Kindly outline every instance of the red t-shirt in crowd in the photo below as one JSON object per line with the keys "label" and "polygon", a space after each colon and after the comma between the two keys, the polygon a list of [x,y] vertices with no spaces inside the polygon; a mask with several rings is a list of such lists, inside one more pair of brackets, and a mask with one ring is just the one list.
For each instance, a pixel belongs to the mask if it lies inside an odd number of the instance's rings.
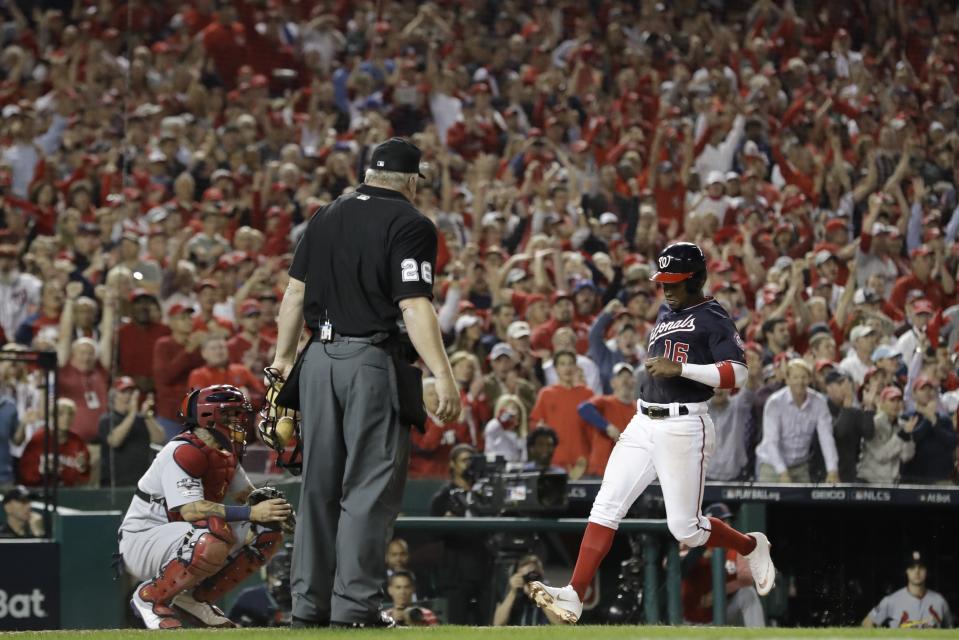
{"label": "red t-shirt in crowd", "polygon": [[224,384],[246,389],[251,392],[262,393],[265,389],[262,382],[246,366],[235,364],[229,364],[224,368],[216,368],[205,366],[195,369],[190,373],[187,382],[187,386],[192,389],[203,388],[208,386]]}
{"label": "red t-shirt in crowd", "polygon": [[152,377],[154,373],[153,361],[154,357],[154,347],[159,339],[170,334],[169,327],[161,323],[151,323],[144,325],[133,322],[126,322],[119,328],[118,333],[119,359],[118,363],[120,372],[124,375],[135,377]]}
{"label": "red t-shirt in crowd", "polygon": [[[72,432],[68,432],[67,442],[59,445],[59,475],[62,486],[74,486],[86,484],[90,477],[90,456],[87,445],[83,438]],[[24,485],[37,486],[41,484],[46,467],[44,456],[44,444],[45,432],[41,430],[34,434],[25,447],[18,467],[20,480]],[[51,451],[50,458],[51,466],[53,455]]]}
{"label": "red t-shirt in crowd", "polygon": [[545,322],[534,329],[531,336],[531,345],[534,350],[541,350],[552,351],[553,347],[552,342],[552,338],[555,332],[560,328],[564,326],[568,326],[573,329],[576,335],[576,350],[580,355],[585,354],[588,350],[588,339],[589,327],[581,323],[574,321],[566,325],[560,323],[554,319],[550,319]]}
{"label": "red t-shirt in crowd", "polygon": [[98,436],[99,417],[107,410],[108,373],[99,363],[89,372],[83,373],[69,363],[58,370],[58,396],[72,399],[76,405],[77,412],[71,431],[77,434],[86,442],[93,442]]}
{"label": "red t-shirt in crowd", "polygon": [[[247,338],[241,334],[232,337],[227,343],[230,361],[237,364],[243,364],[244,355],[254,346]],[[267,358],[271,347],[275,341],[271,341],[263,336],[258,336],[257,353],[262,360]]]}
{"label": "red t-shirt in crowd", "polygon": [[510,301],[514,308],[518,317],[525,319],[526,310],[528,303],[528,298],[533,294],[529,294],[514,290]]}
{"label": "red t-shirt in crowd", "polygon": [[591,398],[594,393],[587,387],[583,386],[565,387],[558,384],[545,387],[539,392],[536,403],[531,411],[529,423],[533,427],[542,423],[551,427],[557,432],[559,443],[555,450],[552,463],[568,469],[574,466],[579,458],[589,458],[590,451],[589,430],[593,428],[585,425],[577,413],[578,405]]}
{"label": "red t-shirt in crowd", "polygon": [[235,84],[238,69],[246,60],[244,44],[244,33],[243,24],[236,22],[229,25],[215,22],[206,26],[201,32],[201,40],[207,53],[213,60],[217,71],[220,77],[229,88]]}
{"label": "red t-shirt in crowd", "polygon": [[[594,396],[590,401],[610,424],[623,433],[637,411],[635,402],[623,403],[613,395]],[[615,442],[605,434],[590,425],[589,429],[590,439],[590,455],[586,475],[602,477]]]}
{"label": "red t-shirt in crowd", "polygon": [[421,433],[414,429],[411,433],[411,451],[408,472],[409,477],[447,478],[449,474],[450,452],[456,444],[472,442],[469,426],[464,422],[449,423],[441,425],[437,424],[428,416],[425,427],[425,431]]}
{"label": "red t-shirt in crowd", "polygon": [[681,180],[674,180],[672,186],[668,188],[659,186],[657,181],[657,185],[652,188],[656,206],[657,220],[659,231],[664,234],[674,220],[677,224],[677,233],[682,235],[684,228],[684,219],[686,188]]}
{"label": "red t-shirt in crowd", "polygon": [[153,374],[155,385],[155,411],[158,416],[175,421],[183,399],[189,389],[187,382],[190,372],[203,366],[204,362],[199,349],[187,353],[185,346],[175,341],[173,337],[168,335],[157,340],[154,346],[153,363]]}

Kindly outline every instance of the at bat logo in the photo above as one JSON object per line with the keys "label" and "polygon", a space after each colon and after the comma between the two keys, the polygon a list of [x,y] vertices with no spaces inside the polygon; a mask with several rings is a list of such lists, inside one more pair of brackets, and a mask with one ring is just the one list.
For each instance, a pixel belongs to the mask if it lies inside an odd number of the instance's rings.
{"label": "at bat logo", "polygon": [[42,618],[48,615],[44,608],[45,595],[40,589],[34,588],[30,594],[8,594],[7,590],[0,589],[0,618],[12,617],[20,619],[33,617]]}

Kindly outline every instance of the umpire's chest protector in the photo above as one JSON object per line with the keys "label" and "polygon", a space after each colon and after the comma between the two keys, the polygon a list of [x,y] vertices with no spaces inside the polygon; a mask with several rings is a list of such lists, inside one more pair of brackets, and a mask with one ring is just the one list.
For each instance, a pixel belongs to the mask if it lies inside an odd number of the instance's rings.
{"label": "umpire's chest protector", "polygon": [[181,468],[193,477],[201,479],[204,490],[204,499],[209,501],[222,503],[227,493],[228,488],[235,474],[237,463],[236,455],[231,451],[222,451],[208,446],[193,433],[186,433],[175,438],[188,444],[177,447],[173,455],[175,461]]}

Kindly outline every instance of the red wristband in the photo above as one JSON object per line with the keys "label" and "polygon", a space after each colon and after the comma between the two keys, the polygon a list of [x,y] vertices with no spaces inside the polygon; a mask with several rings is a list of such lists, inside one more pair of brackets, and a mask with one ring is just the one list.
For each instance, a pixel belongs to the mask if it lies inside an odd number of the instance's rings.
{"label": "red wristband", "polygon": [[735,388],[735,373],[732,364],[728,361],[724,361],[716,363],[720,377],[720,383],[718,388],[723,389],[731,389]]}

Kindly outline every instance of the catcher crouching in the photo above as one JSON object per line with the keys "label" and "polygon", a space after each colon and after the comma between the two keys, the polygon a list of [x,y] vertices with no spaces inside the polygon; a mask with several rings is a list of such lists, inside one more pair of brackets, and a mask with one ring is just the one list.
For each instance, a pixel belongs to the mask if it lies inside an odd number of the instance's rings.
{"label": "catcher crouching", "polygon": [[[292,508],[278,489],[267,487],[255,490],[239,462],[244,451],[246,427],[254,414],[247,397],[233,385],[217,385],[189,392],[182,408],[185,430],[163,447],[137,485],[136,493],[119,529],[119,550],[126,571],[141,582],[134,592],[130,605],[148,629],[180,628],[186,624],[213,627],[236,627],[214,603],[266,563],[282,546],[284,532],[291,533],[296,524]],[[223,504],[229,497],[236,505]]]}

